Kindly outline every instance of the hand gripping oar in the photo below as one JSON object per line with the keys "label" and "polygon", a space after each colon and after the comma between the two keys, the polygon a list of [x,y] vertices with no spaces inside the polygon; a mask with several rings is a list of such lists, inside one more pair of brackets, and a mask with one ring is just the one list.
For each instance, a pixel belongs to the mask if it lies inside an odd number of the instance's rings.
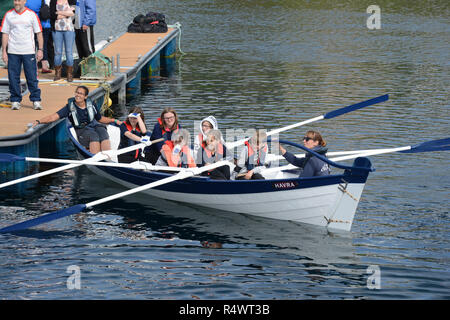
{"label": "hand gripping oar", "polygon": [[[396,152],[407,153],[431,152],[436,151],[446,151],[450,150],[450,138],[446,138],[442,139],[434,140],[426,142],[413,146],[407,146],[392,148],[375,149],[367,150],[359,150],[343,152],[331,152],[326,154],[329,155],[335,154],[336,156],[340,153],[349,153],[348,155],[332,158],[329,159],[334,162],[342,161],[352,159],[359,157],[366,157],[370,156]],[[284,166],[266,169],[261,172],[265,174],[285,170],[296,169],[297,167],[291,164]],[[304,155],[300,155],[299,157],[304,157]]]}
{"label": "hand gripping oar", "polygon": [[224,165],[230,165],[231,163],[227,160],[223,160],[216,163],[202,167],[189,168],[172,176],[135,188],[113,195],[85,204],[78,204],[74,206],[46,214],[42,216],[19,223],[0,229],[0,233],[19,231],[32,227],[80,212],[88,208],[123,197],[175,181],[185,179],[209,170],[217,168]]}
{"label": "hand gripping oar", "polygon": [[[351,105],[332,111],[326,113],[317,117],[312,118],[301,122],[296,123],[280,128],[267,132],[267,136],[269,136],[298,127],[311,123],[325,119],[331,119],[350,112],[354,111],[379,103],[389,100],[388,94],[381,96],[364,101]],[[251,138],[246,138],[230,143],[226,144],[227,148],[231,149],[246,142]]]}
{"label": "hand gripping oar", "polygon": [[[0,189],[9,186],[26,181],[38,178],[47,175],[66,170],[81,166],[87,163],[92,162],[96,162],[109,159],[113,156],[122,154],[142,148],[158,142],[163,141],[163,138],[151,141],[148,143],[141,143],[128,147],[122,149],[114,150],[103,151],[90,158],[82,160],[78,163],[74,163],[35,174],[0,184]],[[0,162],[24,161],[23,157],[7,154],[3,154],[0,157]]]}

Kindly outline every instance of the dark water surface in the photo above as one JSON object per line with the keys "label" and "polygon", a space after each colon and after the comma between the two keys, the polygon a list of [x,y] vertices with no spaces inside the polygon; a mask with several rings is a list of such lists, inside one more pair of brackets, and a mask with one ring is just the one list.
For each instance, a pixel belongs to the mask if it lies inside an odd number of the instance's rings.
{"label": "dark water surface", "polygon": [[[446,152],[429,153],[380,155],[371,158],[376,170],[369,178],[350,233],[334,234],[320,228],[176,204],[142,195],[128,197],[101,205],[90,211],[16,234],[0,236],[0,299],[352,299],[450,299],[449,245],[450,163]],[[122,33],[135,15],[152,10],[165,13],[169,23],[182,23],[181,49],[185,54],[178,60],[173,77],[162,77],[143,89],[143,95],[128,103],[144,105],[147,122],[151,127],[163,107],[175,106],[185,127],[192,130],[194,121],[210,114],[216,115],[221,129],[255,126],[271,129],[301,121],[350,104],[388,93],[390,101],[347,115],[283,133],[281,138],[297,141],[310,128],[319,129],[328,142],[330,151],[405,146],[449,136],[450,6],[448,1],[378,1],[381,10],[381,30],[369,30],[366,26],[368,1],[138,1],[98,0],[97,40]],[[0,197],[0,225],[4,226],[48,212],[123,191],[122,187],[97,177],[83,168],[46,177],[19,187],[2,190]],[[82,289],[69,289],[66,282],[73,273],[69,266],[79,267]],[[381,289],[369,289],[372,270],[379,270]],[[40,171],[50,168],[41,164]],[[75,157],[69,148],[69,157]]]}

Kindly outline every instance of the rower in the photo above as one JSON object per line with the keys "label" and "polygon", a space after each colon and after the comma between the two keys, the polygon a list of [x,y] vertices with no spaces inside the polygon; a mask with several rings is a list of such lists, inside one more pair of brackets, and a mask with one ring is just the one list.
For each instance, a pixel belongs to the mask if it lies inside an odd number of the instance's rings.
{"label": "rower", "polygon": [[[279,148],[281,153],[286,160],[293,165],[298,166],[301,170],[300,177],[324,176],[330,174],[330,169],[327,163],[315,157],[311,154],[307,153],[304,158],[297,158],[292,154],[288,152],[280,145]],[[303,143],[305,147],[314,151],[319,154],[324,156],[327,152],[326,143],[319,132],[311,130],[309,130],[303,138]]]}
{"label": "rower", "polygon": [[188,144],[190,140],[190,136],[189,132],[185,129],[181,129],[173,131],[170,141],[165,141],[161,150],[161,155],[155,165],[175,167],[189,168],[196,167],[195,161],[192,155],[192,151],[189,147]]}
{"label": "rower", "polygon": [[[207,132],[206,138],[206,142],[202,148],[197,154],[196,162],[199,167],[211,164],[218,162],[222,160],[231,160],[232,154],[228,153],[227,149],[222,142],[222,135],[220,131],[213,129]],[[230,169],[228,165],[224,165],[215,169],[204,172],[202,175],[210,177],[211,179],[222,180],[230,180]]]}
{"label": "rower", "polygon": [[259,180],[264,179],[261,172],[265,167],[265,162],[266,156],[268,152],[267,137],[266,131],[262,129],[256,130],[254,134],[250,140],[245,142],[245,145],[241,152],[234,170],[234,174],[236,174],[236,180]]}

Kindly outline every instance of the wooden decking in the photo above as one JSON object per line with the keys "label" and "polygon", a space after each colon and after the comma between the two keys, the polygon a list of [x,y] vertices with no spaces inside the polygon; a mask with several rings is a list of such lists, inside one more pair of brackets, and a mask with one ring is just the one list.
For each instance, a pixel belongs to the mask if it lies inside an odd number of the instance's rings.
{"label": "wooden decking", "polygon": [[[30,101],[28,95],[23,98],[21,110],[12,110],[7,107],[0,107],[0,137],[20,135],[26,132],[27,128],[27,124],[55,112],[61,108],[67,103],[67,99],[73,96],[76,86],[81,84],[79,80],[74,78],[75,82],[69,83],[64,80],[53,82],[54,74],[41,74],[40,71],[38,77],[40,81],[39,86],[41,90],[41,97],[43,110],[34,110]],[[101,52],[108,57],[116,57],[118,53],[120,56],[120,72],[126,73],[132,67],[148,52],[152,50],[157,44],[159,39],[162,39],[173,30],[170,27],[167,33],[148,33],[144,34],[130,33],[125,33],[107,45]],[[87,81],[82,83],[92,89],[96,88],[100,83],[92,83]],[[0,69],[0,78],[7,79],[8,77],[6,69]],[[107,80],[113,80],[113,77]]]}

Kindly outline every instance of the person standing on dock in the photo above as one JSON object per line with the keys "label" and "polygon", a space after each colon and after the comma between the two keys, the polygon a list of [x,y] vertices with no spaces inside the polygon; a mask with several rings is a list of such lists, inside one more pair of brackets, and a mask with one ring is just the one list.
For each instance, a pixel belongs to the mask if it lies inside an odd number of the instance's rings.
{"label": "person standing on dock", "polygon": [[49,42],[51,35],[51,30],[50,19],[45,19],[41,13],[41,8],[45,5],[49,5],[50,0],[27,0],[25,6],[35,12],[39,16],[41,24],[43,31],[43,58],[41,61],[42,68],[41,73],[51,73],[49,61],[49,54],[48,50]]}
{"label": "person standing on dock", "polygon": [[55,50],[55,57],[54,61],[55,67],[55,74],[54,81],[60,80],[62,73],[62,59],[63,47],[64,47],[66,56],[67,76],[67,82],[73,82],[73,66],[74,62],[73,57],[73,46],[75,38],[75,32],[73,22],[76,0],[50,0],[50,11],[52,32]]}
{"label": "person standing on dock", "polygon": [[94,26],[96,23],[96,0],[76,0],[75,22],[74,24],[76,37],[75,38],[78,55],[81,60],[89,56],[95,52],[94,31]]}
{"label": "person standing on dock", "polygon": [[[38,17],[35,12],[25,7],[26,0],[14,0],[14,8],[7,12],[4,17],[1,25],[2,39],[2,56],[3,60],[8,67],[8,76],[10,95],[10,100],[12,104],[11,110],[17,110],[21,108],[22,95],[20,83],[20,77],[22,64],[30,94],[30,99],[33,103],[34,110],[41,110],[41,91],[38,87],[37,70],[37,64],[43,57],[43,43],[42,28]],[[34,33],[36,34],[38,42],[38,49],[36,54]]]}

